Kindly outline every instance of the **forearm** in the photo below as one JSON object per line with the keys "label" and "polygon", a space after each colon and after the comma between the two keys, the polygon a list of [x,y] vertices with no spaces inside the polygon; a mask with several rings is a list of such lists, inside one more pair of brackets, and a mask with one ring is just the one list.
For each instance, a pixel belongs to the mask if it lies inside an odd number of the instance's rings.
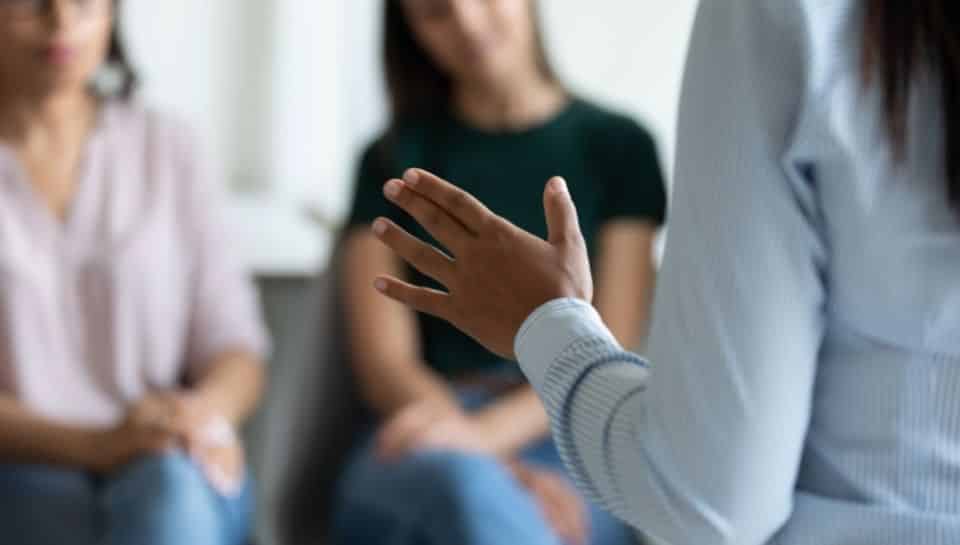
{"label": "forearm", "polygon": [[413,403],[428,400],[444,403],[456,404],[456,398],[448,383],[422,362],[399,362],[382,361],[358,366],[361,393],[368,404],[376,413],[386,417]]}
{"label": "forearm", "polygon": [[209,407],[235,425],[240,426],[257,406],[264,388],[265,375],[262,363],[250,354],[240,351],[221,354],[210,364],[192,387],[191,391],[201,397]]}
{"label": "forearm", "polygon": [[594,301],[597,309],[606,325],[621,345],[633,349],[639,348],[645,341],[648,333],[656,279],[656,266],[654,258],[654,241],[656,237],[656,228],[647,222],[634,221],[615,221],[602,230],[597,276],[597,292]]}
{"label": "forearm", "polygon": [[56,424],[35,414],[16,400],[7,396],[0,396],[0,462],[31,464],[42,464],[90,469],[99,443],[98,437],[103,434],[103,430],[68,426]]}
{"label": "forearm", "polygon": [[594,306],[610,331],[622,346],[638,346],[645,336],[645,332],[648,309],[644,308],[646,301],[641,301],[640,294],[642,287],[633,284],[632,280],[627,292],[633,292],[634,297],[628,297],[629,293],[616,293],[616,289],[611,289],[610,284],[606,284],[604,288],[599,288]]}
{"label": "forearm", "polygon": [[430,399],[454,403],[455,397],[446,381],[431,369],[422,359],[417,320],[412,312],[382,298],[372,288],[374,280],[382,272],[400,276],[405,272],[388,250],[365,229],[357,228],[346,238],[341,262],[345,317],[347,321],[351,363],[357,379],[360,392],[370,407],[379,414],[387,416],[414,402]]}
{"label": "forearm", "polygon": [[550,431],[550,423],[546,412],[535,390],[529,386],[525,386],[519,390],[511,393],[476,414],[480,423],[494,442],[492,446],[494,451],[504,456],[512,456],[532,444],[548,436]]}
{"label": "forearm", "polygon": [[636,309],[635,323],[639,332],[639,338],[635,338],[633,343],[625,343],[621,341],[622,345],[630,349],[642,349],[646,344],[649,334],[651,325],[653,305],[655,296],[657,271],[652,259],[641,267],[642,275],[638,282],[638,303]]}
{"label": "forearm", "polygon": [[636,293],[636,297],[622,297],[618,300],[615,294],[611,294],[612,301],[606,300],[605,293],[598,297],[596,307],[604,322],[617,340],[623,346],[633,348],[639,348],[646,339],[649,326],[650,309],[648,307],[652,298],[652,293],[647,291],[648,287],[639,285],[632,288]]}

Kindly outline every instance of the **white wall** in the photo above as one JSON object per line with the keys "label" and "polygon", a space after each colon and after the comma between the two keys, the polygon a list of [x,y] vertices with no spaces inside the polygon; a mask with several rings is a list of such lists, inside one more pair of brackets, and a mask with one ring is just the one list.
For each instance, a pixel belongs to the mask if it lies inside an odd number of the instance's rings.
{"label": "white wall", "polygon": [[[362,147],[382,129],[386,117],[380,63],[380,18],[383,0],[128,0],[125,21],[135,58],[145,74],[145,99],[181,113],[198,127],[212,155],[235,190],[233,220],[251,265],[264,272],[296,273],[313,269],[325,257],[326,242],[302,212],[308,205],[334,221],[343,216],[349,204],[354,162]],[[676,109],[682,67],[696,0],[540,0],[550,55],[565,81],[580,94],[629,113],[646,122],[660,142],[664,166],[671,171]]]}
{"label": "white wall", "polygon": [[142,93],[144,100],[188,119],[198,131],[213,164],[233,191],[227,218],[235,232],[235,240],[249,265],[258,272],[269,274],[299,274],[312,271],[325,260],[326,238],[304,213],[305,203],[323,188],[339,188],[338,172],[330,170],[342,154],[337,148],[335,118],[339,105],[337,77],[338,9],[341,1],[289,0],[127,0],[123,17],[125,33],[144,82]]}
{"label": "white wall", "polygon": [[[676,112],[683,64],[697,0],[606,0],[588,3],[581,0],[540,0],[540,9],[550,56],[564,80],[578,93],[630,114],[648,125],[660,142],[665,167],[671,172]],[[342,82],[348,90],[341,127],[353,156],[380,130],[385,119],[381,74],[379,31],[382,0],[354,0],[344,5],[346,39],[353,61]]]}
{"label": "white wall", "polygon": [[268,70],[271,64],[270,4],[261,0],[164,0],[160,2],[145,0],[127,0],[123,16],[125,35],[144,81],[142,94],[146,101],[187,118],[200,132],[212,158],[234,185],[256,184],[265,174],[268,152],[264,149],[261,129],[269,113],[266,91],[269,87]]}
{"label": "white wall", "polygon": [[683,66],[697,0],[608,0],[588,4],[577,0],[541,1],[549,47],[563,76],[573,87],[589,96],[629,113],[646,123],[658,138],[665,167],[671,172],[677,107]]}

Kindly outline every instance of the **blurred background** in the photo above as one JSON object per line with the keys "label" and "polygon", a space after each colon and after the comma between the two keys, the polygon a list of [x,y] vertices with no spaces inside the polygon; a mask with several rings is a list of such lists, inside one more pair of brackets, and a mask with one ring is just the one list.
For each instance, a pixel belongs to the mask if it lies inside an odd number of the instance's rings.
{"label": "blurred background", "polygon": [[[200,131],[231,192],[230,218],[249,264],[262,276],[305,276],[323,267],[329,253],[329,230],[341,220],[350,203],[352,175],[359,152],[386,124],[380,48],[382,0],[168,0],[129,2],[125,15],[126,34],[145,81],[144,99],[186,117]],[[579,94],[633,115],[646,124],[658,139],[664,168],[671,171],[675,117],[683,62],[696,0],[608,0],[587,5],[577,0],[552,0],[540,3],[549,52],[562,78]]]}
{"label": "blurred background", "polygon": [[[387,123],[381,54],[382,0],[168,0],[128,2],[124,16],[126,34],[144,81],[143,100],[176,113],[197,127],[217,170],[222,174],[229,198],[226,212],[242,256],[257,276],[269,324],[278,348],[271,366],[274,394],[281,404],[297,395],[280,391],[304,360],[303,343],[289,341],[312,320],[305,317],[311,278],[326,268],[334,234],[350,205],[355,164],[362,149]],[[674,128],[682,68],[696,4],[696,0],[609,0],[587,4],[578,0],[551,0],[540,3],[550,57],[564,81],[578,94],[636,117],[654,133],[669,181],[674,147]],[[260,468],[259,544],[277,544],[274,519],[286,491],[276,489],[279,469],[263,462],[280,458],[275,444],[290,440],[282,435],[304,429],[284,422],[285,433],[271,428],[262,413],[252,424],[248,438],[255,468]]]}

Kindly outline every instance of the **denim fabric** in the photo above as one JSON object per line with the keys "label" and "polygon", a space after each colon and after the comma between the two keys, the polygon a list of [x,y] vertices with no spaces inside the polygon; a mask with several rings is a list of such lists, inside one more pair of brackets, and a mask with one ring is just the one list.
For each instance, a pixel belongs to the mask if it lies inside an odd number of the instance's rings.
{"label": "denim fabric", "polygon": [[[535,500],[513,477],[508,469],[495,458],[473,454],[442,451],[416,452],[399,461],[385,462],[376,456],[368,439],[357,452],[343,477],[333,525],[333,543],[339,545],[560,545],[559,541],[543,517]],[[596,506],[591,506],[591,534],[589,545],[626,545],[634,543],[631,530]],[[544,440],[522,453],[521,458],[525,462],[564,473],[562,462],[552,441]],[[491,397],[478,389],[460,393],[465,408],[475,409],[490,401]]]}
{"label": "denim fabric", "polygon": [[226,498],[211,488],[200,471],[189,458],[177,453],[141,459],[104,478],[77,471],[45,466],[0,465],[0,537],[0,541],[20,545],[218,545],[243,545],[249,536],[252,511],[252,491],[249,481],[238,497]]}

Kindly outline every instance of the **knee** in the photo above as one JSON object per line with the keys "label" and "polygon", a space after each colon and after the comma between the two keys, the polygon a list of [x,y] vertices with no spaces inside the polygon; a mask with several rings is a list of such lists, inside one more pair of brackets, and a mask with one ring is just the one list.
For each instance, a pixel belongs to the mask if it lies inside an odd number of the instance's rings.
{"label": "knee", "polygon": [[337,527],[349,528],[351,532],[372,530],[387,524],[397,524],[405,527],[427,516],[456,525],[480,508],[486,510],[500,501],[511,481],[505,468],[493,457],[446,452],[417,453],[396,462],[384,462],[372,456],[365,456],[352,466],[343,484],[336,519]]}
{"label": "knee", "polygon": [[387,463],[368,457],[352,469],[345,486],[345,501],[340,504],[334,526],[335,543],[356,543],[377,541],[375,536],[392,535],[408,536],[416,543],[543,543],[538,528],[528,522],[538,515],[530,506],[525,494],[504,465],[493,457],[447,452],[427,452],[415,454],[397,462]]}
{"label": "knee", "polygon": [[107,501],[112,508],[121,510],[134,509],[147,509],[156,516],[172,516],[182,520],[201,522],[204,518],[209,517],[215,504],[215,493],[207,483],[199,468],[187,456],[180,454],[168,454],[145,458],[133,463],[113,479],[107,490]]}
{"label": "knee", "polygon": [[162,498],[168,498],[177,500],[190,499],[201,491],[206,492],[207,486],[201,471],[191,459],[181,454],[170,454],[145,458],[133,464],[130,468],[130,473],[134,481],[138,483],[144,494]]}
{"label": "knee", "polygon": [[450,513],[452,516],[459,513],[472,511],[476,507],[488,509],[492,501],[504,496],[513,483],[505,467],[495,458],[484,456],[455,453],[427,453],[416,456],[411,462],[414,466],[412,473],[412,486],[420,488],[420,496],[424,498],[432,509]]}
{"label": "knee", "polygon": [[0,519],[0,535],[17,536],[21,543],[90,543],[94,542],[97,503],[93,484],[83,473],[42,466],[0,466]]}
{"label": "knee", "polygon": [[84,473],[43,466],[0,466],[0,498],[5,504],[16,505],[45,505],[47,510],[60,506],[75,508],[96,504],[93,482]]}
{"label": "knee", "polygon": [[86,477],[80,472],[70,471],[48,466],[30,466],[0,465],[0,491],[7,492],[17,492],[25,494],[52,495],[50,496],[89,494],[92,487]]}
{"label": "knee", "polygon": [[448,512],[503,492],[503,487],[512,482],[506,469],[494,457],[448,452],[426,452],[412,455],[395,462],[384,462],[371,455],[363,458],[351,467],[342,484],[341,505],[350,505],[350,510],[361,508],[380,508],[392,513],[416,514],[427,508]]}

